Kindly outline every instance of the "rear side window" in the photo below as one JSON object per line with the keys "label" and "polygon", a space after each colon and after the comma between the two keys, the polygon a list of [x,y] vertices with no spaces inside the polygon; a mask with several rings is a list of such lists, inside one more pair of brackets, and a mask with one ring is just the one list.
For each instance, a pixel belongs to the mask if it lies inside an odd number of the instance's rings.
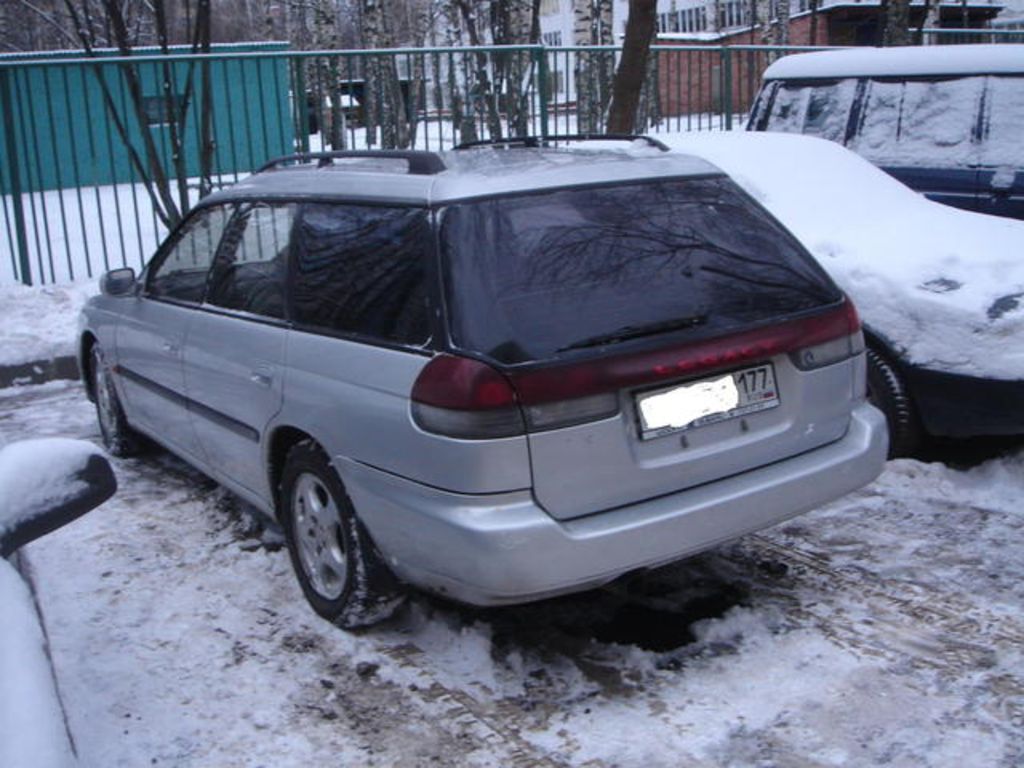
{"label": "rear side window", "polygon": [[977,163],[979,148],[974,138],[985,81],[985,77],[966,77],[944,80],[911,80],[905,81],[869,80],[861,113],[862,117],[848,146],[873,162],[885,165],[912,165],[948,167],[968,167]]}
{"label": "rear side window", "polygon": [[1024,143],[1021,139],[1022,126],[1024,126],[1024,77],[1016,76],[990,76],[988,80],[988,89],[986,97],[986,121],[982,149],[981,163],[985,166],[997,168],[1003,166],[1018,168],[1024,167]]}
{"label": "rear side window", "polygon": [[406,344],[421,344],[429,337],[424,270],[432,239],[428,212],[424,209],[372,207],[343,204],[305,205],[295,232],[295,266],[292,281],[294,319],[299,325],[341,333],[354,333],[381,340]]}
{"label": "rear side window", "polygon": [[589,346],[588,341],[624,329],[693,326],[686,333],[705,335],[762,323],[839,300],[837,289],[792,237],[726,178],[705,178],[566,190],[456,204],[443,210],[441,236],[453,339],[458,347],[477,351],[505,364],[547,359],[570,347]]}

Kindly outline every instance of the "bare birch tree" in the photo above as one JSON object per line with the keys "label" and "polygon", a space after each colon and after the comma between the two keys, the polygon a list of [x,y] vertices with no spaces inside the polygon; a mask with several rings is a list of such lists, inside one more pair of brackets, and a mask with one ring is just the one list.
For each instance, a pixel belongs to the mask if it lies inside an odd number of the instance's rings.
{"label": "bare birch tree", "polygon": [[[375,128],[380,127],[380,139],[382,148],[405,148],[409,146],[409,131],[405,100],[400,82],[395,59],[389,56],[373,56],[366,59],[364,76],[365,82],[365,109],[367,116],[367,135],[369,144]],[[388,26],[388,13],[383,0],[362,0],[362,28],[364,43],[367,48],[391,48],[392,41]]]}
{"label": "bare birch tree", "polygon": [[884,29],[882,40],[883,46],[904,46],[912,44],[911,33],[909,21],[909,12],[910,0],[883,0],[884,18]]}
{"label": "bare birch tree", "polygon": [[[208,60],[187,63],[183,76],[173,62],[164,62],[160,68],[162,110],[168,129],[168,148],[166,156],[148,126],[147,101],[137,67],[130,61],[115,66],[128,97],[128,111],[119,108],[115,94],[119,85],[108,80],[109,69],[98,62],[94,69],[108,116],[128,153],[130,162],[151,199],[156,214],[166,227],[172,228],[191,207],[188,185],[189,172],[185,147],[186,127],[194,104],[198,110],[199,140],[199,193],[202,197],[211,191],[213,149],[211,85]],[[102,0],[97,8],[88,0],[63,0],[87,56],[98,57],[99,42],[110,42],[124,58],[130,56],[137,41],[125,11],[129,4],[110,0]],[[195,13],[191,16],[190,49],[193,53],[210,53],[211,0],[196,0]],[[165,0],[150,0],[151,20],[161,52],[170,53],[171,31]],[[141,137],[142,151],[133,144],[132,137]],[[179,80],[184,82],[182,93],[178,93]],[[132,131],[133,122],[141,130]]]}

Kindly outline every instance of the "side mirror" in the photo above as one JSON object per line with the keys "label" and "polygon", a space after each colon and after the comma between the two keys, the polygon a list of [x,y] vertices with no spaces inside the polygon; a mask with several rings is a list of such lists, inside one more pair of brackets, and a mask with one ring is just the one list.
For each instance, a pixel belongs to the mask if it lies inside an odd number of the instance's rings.
{"label": "side mirror", "polygon": [[135,286],[136,277],[134,269],[129,267],[125,267],[108,271],[101,278],[99,286],[102,293],[109,296],[122,296],[130,294],[134,290]]}
{"label": "side mirror", "polygon": [[54,438],[20,441],[0,448],[0,558],[6,558],[26,544],[74,520],[110,498],[116,490],[117,483],[109,462],[93,444],[79,440]]}

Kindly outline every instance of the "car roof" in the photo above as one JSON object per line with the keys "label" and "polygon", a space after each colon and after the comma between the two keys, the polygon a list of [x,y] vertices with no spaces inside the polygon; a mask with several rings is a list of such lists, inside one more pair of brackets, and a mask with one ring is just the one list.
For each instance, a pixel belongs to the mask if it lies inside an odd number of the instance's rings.
{"label": "car roof", "polygon": [[880,77],[1000,74],[1024,74],[1024,44],[979,44],[975,45],[958,45],[916,46],[885,48],[862,48],[815,52],[787,56],[771,64],[764,73],[764,80],[791,79],[817,79],[841,77]]}
{"label": "car roof", "polygon": [[585,186],[667,178],[724,175],[717,167],[699,158],[650,148],[624,150],[561,148],[517,148],[477,147],[439,153],[445,169],[435,173],[416,173],[402,156],[389,156],[341,158],[323,166],[307,163],[276,168],[254,174],[204,199],[204,205],[251,199],[285,198],[290,199],[341,200],[383,204],[432,205],[512,193],[526,193],[573,186]]}

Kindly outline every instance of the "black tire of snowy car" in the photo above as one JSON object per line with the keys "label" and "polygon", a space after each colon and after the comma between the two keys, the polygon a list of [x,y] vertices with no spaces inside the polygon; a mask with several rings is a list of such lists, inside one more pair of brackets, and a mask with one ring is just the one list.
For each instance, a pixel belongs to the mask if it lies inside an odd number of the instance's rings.
{"label": "black tire of snowy car", "polygon": [[103,442],[107,450],[111,455],[119,457],[128,457],[136,455],[141,452],[143,444],[142,436],[130,427],[126,418],[112,378],[113,374],[106,362],[99,344],[94,344],[90,351],[91,380],[97,415]]}
{"label": "black tire of snowy car", "polygon": [[279,507],[292,564],[305,597],[318,614],[342,628],[350,629],[377,623],[391,616],[405,598],[401,586],[381,557],[367,531],[359,520],[338,476],[320,447],[314,441],[306,440],[295,445],[288,453],[280,485]]}
{"label": "black tire of snowy car", "polygon": [[867,383],[869,400],[885,414],[889,433],[889,459],[912,455],[920,446],[922,435],[922,428],[904,379],[894,365],[881,353],[870,347],[866,351],[867,361]]}

